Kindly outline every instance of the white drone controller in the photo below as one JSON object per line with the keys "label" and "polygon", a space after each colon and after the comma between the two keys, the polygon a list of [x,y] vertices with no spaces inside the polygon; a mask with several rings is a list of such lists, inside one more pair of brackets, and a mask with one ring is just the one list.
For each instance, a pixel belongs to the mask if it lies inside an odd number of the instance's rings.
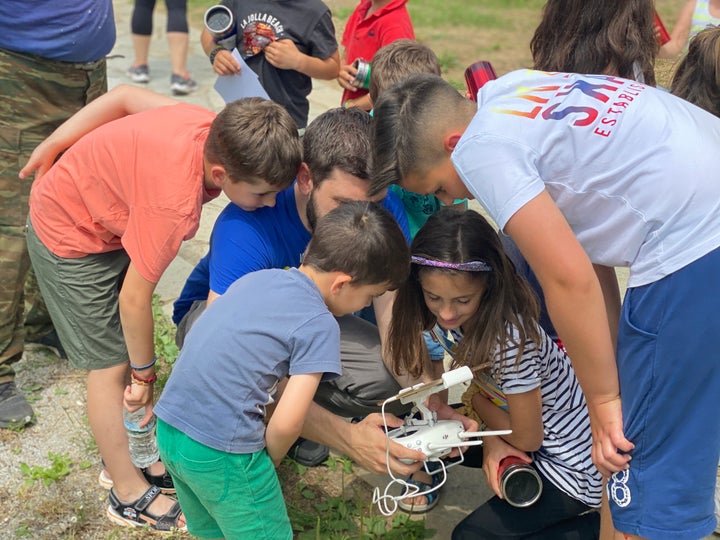
{"label": "white drone controller", "polygon": [[[417,487],[394,477],[388,462],[388,473],[393,480],[387,487],[384,494],[380,495],[378,489],[373,500],[378,503],[381,513],[388,516],[396,510],[398,500],[427,494],[440,488],[445,482],[448,468],[463,462],[463,453],[459,451],[459,460],[447,465],[441,460],[454,450],[482,444],[480,437],[511,434],[511,430],[467,432],[461,422],[456,420],[438,420],[436,412],[428,410],[426,403],[430,395],[469,381],[474,377],[471,370],[467,365],[457,369],[445,372],[440,379],[427,383],[421,383],[402,390],[396,395],[383,402],[383,418],[385,404],[398,400],[403,404],[414,403],[413,408],[401,427],[390,430],[387,434],[388,439],[396,442],[410,449],[421,451],[426,456],[425,471],[432,475],[441,472],[445,475],[443,481],[433,489],[420,492]],[[390,496],[387,491],[394,482],[405,486],[405,493],[400,496]],[[427,466],[427,462],[440,462],[441,467],[431,471]],[[412,464],[413,460],[400,459],[405,463]],[[394,503],[392,507],[388,506],[388,500]],[[420,414],[420,418],[414,418],[416,412]]]}

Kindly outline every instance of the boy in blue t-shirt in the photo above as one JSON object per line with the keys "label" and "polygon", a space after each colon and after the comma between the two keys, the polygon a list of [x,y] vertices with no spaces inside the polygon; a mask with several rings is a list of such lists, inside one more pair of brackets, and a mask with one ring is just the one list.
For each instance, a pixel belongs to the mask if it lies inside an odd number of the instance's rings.
{"label": "boy in blue t-shirt", "polygon": [[[190,533],[201,538],[234,538],[273,539],[292,538],[292,531],[275,469],[299,434],[321,379],[340,376],[340,329],[335,318],[358,310],[389,289],[397,288],[409,274],[409,251],[404,235],[392,216],[377,203],[356,201],[343,204],[320,218],[299,268],[258,270],[239,279],[200,316],[191,330],[155,411],[158,417],[157,434],[161,457],[172,476]],[[267,405],[275,404],[266,427],[264,422]],[[218,479],[224,479],[225,488],[218,497]],[[202,406],[189,408],[187,404],[200,398]]]}

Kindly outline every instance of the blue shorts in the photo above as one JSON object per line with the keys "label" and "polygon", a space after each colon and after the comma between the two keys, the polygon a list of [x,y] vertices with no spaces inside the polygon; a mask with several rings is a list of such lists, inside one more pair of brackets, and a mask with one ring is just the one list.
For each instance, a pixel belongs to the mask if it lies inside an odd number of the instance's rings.
{"label": "blue shorts", "polygon": [[628,470],[613,475],[607,485],[614,526],[620,532],[651,538],[696,540],[711,533],[715,527],[713,500],[715,478],[720,451],[720,421],[717,414],[720,397],[720,318],[718,313],[720,294],[720,248],[657,282],[628,290],[623,305],[619,330],[617,358],[625,437],[635,444]]}

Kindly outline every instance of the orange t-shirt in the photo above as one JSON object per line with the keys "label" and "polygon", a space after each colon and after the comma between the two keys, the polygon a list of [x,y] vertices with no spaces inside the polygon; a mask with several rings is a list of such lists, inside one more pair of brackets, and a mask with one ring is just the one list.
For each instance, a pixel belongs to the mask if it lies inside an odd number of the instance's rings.
{"label": "orange t-shirt", "polygon": [[219,194],[219,190],[210,193],[204,189],[203,148],[215,113],[193,105],[180,104],[150,110],[122,118],[99,127],[78,140],[45,175],[33,185],[30,198],[30,218],[37,236],[50,251],[59,257],[72,258],[124,249],[140,274],[150,282],[156,283],[177,253],[183,240],[192,238],[197,231],[202,204]]}

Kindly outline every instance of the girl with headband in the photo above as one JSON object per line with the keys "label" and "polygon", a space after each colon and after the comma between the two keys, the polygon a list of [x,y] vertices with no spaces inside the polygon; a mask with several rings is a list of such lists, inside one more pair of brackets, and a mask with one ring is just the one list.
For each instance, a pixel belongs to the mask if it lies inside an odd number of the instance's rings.
{"label": "girl with headband", "polygon": [[[501,246],[497,233],[478,212],[444,209],[429,218],[411,244],[412,266],[409,280],[397,291],[387,349],[395,373],[436,379],[444,371],[443,362],[430,362],[421,333],[431,329],[452,357],[453,367],[468,365],[477,372],[469,393],[472,412],[491,430],[512,429],[510,436],[485,438],[483,446],[472,448],[485,454],[479,458],[495,496],[466,517],[454,530],[452,540],[468,538],[596,538],[599,533],[599,513],[594,511],[601,503],[601,476],[591,461],[591,434],[586,404],[566,353],[538,326],[538,300],[529,285],[519,276]],[[529,508],[517,508],[503,501],[498,479],[499,461],[510,455],[520,457],[537,471],[543,483],[541,497]],[[448,406],[439,393],[430,397],[429,409],[438,411]],[[431,484],[433,478],[416,475],[409,482]],[[414,503],[422,507],[434,502],[419,496]],[[413,512],[409,499],[400,507]]]}

